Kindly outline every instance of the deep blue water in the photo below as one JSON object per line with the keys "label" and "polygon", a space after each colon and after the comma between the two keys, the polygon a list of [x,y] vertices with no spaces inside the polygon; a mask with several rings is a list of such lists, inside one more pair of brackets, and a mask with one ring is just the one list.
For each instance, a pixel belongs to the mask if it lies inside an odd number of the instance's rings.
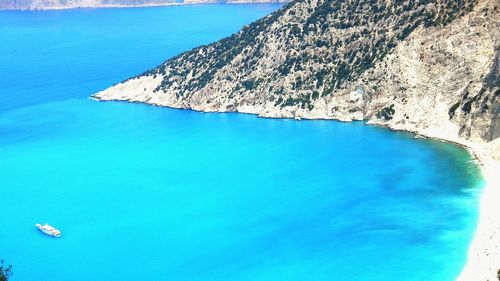
{"label": "deep blue water", "polygon": [[[483,184],[477,169],[466,150],[441,142],[415,139],[410,135],[357,123],[260,119],[250,115],[234,114],[208,114],[115,102],[100,103],[87,98],[90,94],[145,70],[184,50],[219,39],[236,31],[242,26],[281,7],[277,5],[204,5],[196,6],[132,9],[90,9],[44,12],[0,12],[0,254],[14,269],[13,281],[243,280],[278,281],[328,280],[371,281],[454,280],[462,268],[477,219],[478,194]],[[49,222],[63,231],[63,238],[55,239],[40,234],[33,224]]]}

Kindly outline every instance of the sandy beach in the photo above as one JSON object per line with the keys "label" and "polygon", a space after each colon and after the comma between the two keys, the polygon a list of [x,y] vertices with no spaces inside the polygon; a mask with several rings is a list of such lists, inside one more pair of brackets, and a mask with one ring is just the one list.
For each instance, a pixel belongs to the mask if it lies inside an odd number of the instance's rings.
{"label": "sandy beach", "polygon": [[456,280],[459,281],[495,281],[500,280],[498,276],[500,269],[500,159],[500,138],[488,143],[479,143],[469,141],[456,137],[456,134],[437,130],[432,130],[418,133],[417,134],[425,137],[447,141],[466,147],[474,157],[480,167],[485,184],[480,198],[479,215],[478,223],[474,237],[468,251],[467,261],[461,273]]}
{"label": "sandy beach", "polygon": [[485,186],[480,201],[480,215],[476,233],[469,249],[467,262],[457,281],[491,281],[498,280],[497,274],[500,269],[500,161],[496,160],[491,157],[492,153],[491,149],[494,149],[495,142],[498,150],[498,138],[491,146],[469,145],[472,150],[480,162],[483,176],[485,180]]}

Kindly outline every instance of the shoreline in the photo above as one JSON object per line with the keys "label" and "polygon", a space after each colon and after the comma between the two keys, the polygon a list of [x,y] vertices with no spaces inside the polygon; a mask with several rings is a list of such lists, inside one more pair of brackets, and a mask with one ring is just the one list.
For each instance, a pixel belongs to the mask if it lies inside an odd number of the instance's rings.
{"label": "shoreline", "polygon": [[468,250],[467,261],[462,271],[456,280],[459,281],[493,281],[498,280],[497,274],[500,272],[500,214],[499,210],[500,194],[500,178],[494,174],[500,171],[500,162],[487,155],[485,148],[481,148],[466,146],[478,160],[484,182],[484,186],[479,199],[479,216],[474,236]]}
{"label": "shoreline", "polygon": [[466,262],[456,281],[493,281],[500,280],[500,247],[500,214],[499,210],[500,194],[500,179],[497,175],[500,171],[500,161],[494,158],[494,150],[500,148],[500,138],[488,143],[478,143],[465,140],[454,136],[434,134],[428,134],[416,132],[412,132],[416,137],[420,137],[448,142],[463,147],[467,149],[479,167],[484,183],[479,200],[479,214],[474,234],[471,242],[469,245]]}
{"label": "shoreline", "polygon": [[176,3],[166,3],[162,4],[154,4],[132,5],[114,5],[92,6],[75,6],[57,7],[43,8],[39,8],[31,9],[33,8],[7,9],[0,9],[0,11],[29,11],[33,12],[40,11],[59,11],[63,10],[82,9],[93,9],[124,8],[150,8],[154,7],[173,6],[188,5],[190,4]]}
{"label": "shoreline", "polygon": [[405,128],[398,128],[387,124],[368,121],[364,124],[379,126],[387,128],[393,131],[407,132],[413,134],[415,138],[420,138],[436,140],[453,144],[467,149],[476,164],[480,169],[484,183],[479,200],[477,225],[467,252],[466,263],[455,281],[495,281],[500,280],[500,176],[496,176],[500,171],[500,159],[495,159],[493,155],[498,155],[498,150],[500,150],[500,137],[488,143],[481,143],[469,141],[455,136],[444,133],[436,133],[440,130],[428,132],[421,132]]}
{"label": "shoreline", "polygon": [[224,3],[220,2],[200,2],[178,3],[174,2],[168,3],[164,3],[133,5],[110,5],[88,6],[62,6],[58,7],[38,8],[32,9],[34,8],[4,9],[0,9],[0,12],[15,11],[29,11],[33,12],[40,11],[60,11],[64,10],[87,9],[97,9],[130,8],[151,8],[160,7],[181,6],[204,5],[210,5],[225,4],[229,5],[258,4],[286,4],[286,2],[259,2],[244,1],[240,2],[228,2]]}
{"label": "shoreline", "polygon": [[417,137],[442,141],[454,144],[463,147],[467,149],[479,167],[484,183],[479,200],[479,214],[474,234],[471,242],[469,245],[466,262],[461,272],[456,279],[456,281],[493,281],[500,280],[500,204],[500,177],[496,175],[500,172],[500,160],[496,160],[493,156],[495,148],[500,146],[500,138],[488,143],[477,143],[450,136],[426,134],[409,131]]}
{"label": "shoreline", "polygon": [[[409,128],[391,126],[387,124],[380,122],[365,120],[365,125],[372,125],[384,127],[394,131],[403,131],[413,134],[415,138],[421,138],[432,139],[450,143],[463,147],[468,150],[474,160],[479,167],[484,181],[484,186],[481,192],[479,200],[479,215],[474,235],[468,249],[466,262],[456,281],[494,281],[498,280],[497,273],[500,269],[500,214],[498,205],[500,204],[500,178],[494,174],[500,172],[500,160],[495,159],[493,155],[498,155],[498,150],[500,150],[500,138],[488,143],[478,143],[462,139],[457,136],[437,130],[421,131],[416,131]],[[120,101],[130,103],[141,103],[146,105],[179,109],[190,110],[205,113],[224,113],[227,111],[214,111],[189,108],[180,108],[152,103],[145,101],[121,99],[110,99],[94,94],[89,98],[100,102],[115,101]],[[286,116],[261,115],[256,111],[239,109],[233,112],[239,113],[256,115],[259,118],[270,118],[304,120],[334,120],[342,122],[357,120],[341,120],[334,118],[314,118]]]}

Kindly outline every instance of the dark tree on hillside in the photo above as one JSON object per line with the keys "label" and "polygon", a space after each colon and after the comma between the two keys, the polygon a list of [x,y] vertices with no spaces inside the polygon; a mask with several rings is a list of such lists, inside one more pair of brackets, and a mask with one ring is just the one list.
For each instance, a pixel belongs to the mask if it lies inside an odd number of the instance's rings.
{"label": "dark tree on hillside", "polygon": [[2,260],[0,260],[0,281],[7,281],[12,274],[12,266],[4,266],[4,261]]}

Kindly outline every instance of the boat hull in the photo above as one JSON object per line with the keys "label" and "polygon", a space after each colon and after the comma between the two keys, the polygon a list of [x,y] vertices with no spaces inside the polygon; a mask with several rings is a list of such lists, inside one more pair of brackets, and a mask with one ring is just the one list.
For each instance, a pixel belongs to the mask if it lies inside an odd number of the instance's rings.
{"label": "boat hull", "polygon": [[44,228],[45,227],[40,224],[36,224],[36,227],[43,233],[49,236],[57,238],[61,236],[61,234],[59,233],[54,233],[54,232]]}

